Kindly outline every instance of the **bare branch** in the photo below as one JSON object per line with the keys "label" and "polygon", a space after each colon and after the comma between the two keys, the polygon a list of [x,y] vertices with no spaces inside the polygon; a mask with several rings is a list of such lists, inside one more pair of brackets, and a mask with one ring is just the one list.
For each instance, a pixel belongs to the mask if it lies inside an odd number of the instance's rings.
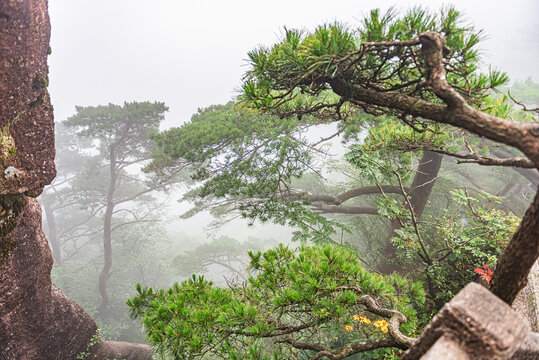
{"label": "bare branch", "polygon": [[114,226],[111,228],[111,232],[112,232],[121,227],[126,225],[135,223],[152,222],[158,222],[161,220],[150,220],[139,219],[135,220],[123,222]]}
{"label": "bare branch", "polygon": [[530,109],[527,108],[525,104],[514,99],[510,92],[511,91],[508,91],[508,95],[513,102],[520,106],[521,106],[523,111],[532,112],[539,112],[539,107],[534,108]]}
{"label": "bare branch", "polygon": [[457,163],[475,163],[486,166],[507,166],[512,167],[531,168],[535,168],[535,166],[530,159],[523,157],[502,158],[492,157],[476,154],[478,153],[473,152],[466,154],[452,152],[441,148],[429,148],[428,150],[464,160],[457,161]]}
{"label": "bare branch", "polygon": [[[399,187],[392,185],[381,185],[380,187],[376,186],[366,186],[352,189],[336,195],[318,194],[311,194],[304,192],[293,192],[282,196],[284,197],[288,197],[292,199],[296,199],[303,198],[311,202],[322,202],[334,205],[339,205],[352,198],[364,195],[376,194],[380,194],[383,192],[399,194],[403,194],[402,193]],[[405,188],[407,192],[410,188]]]}
{"label": "bare branch", "polygon": [[426,246],[423,240],[418,227],[418,223],[414,209],[411,203],[408,195],[405,191],[403,185],[402,179],[398,171],[393,171],[398,180],[410,213],[413,227],[419,242],[424,255],[425,261],[426,259],[427,264],[431,264],[432,260],[426,248]]}
{"label": "bare branch", "polygon": [[318,211],[325,213],[353,214],[363,214],[378,215],[378,208],[374,207],[353,206],[335,205],[322,205],[314,204],[313,207]]}

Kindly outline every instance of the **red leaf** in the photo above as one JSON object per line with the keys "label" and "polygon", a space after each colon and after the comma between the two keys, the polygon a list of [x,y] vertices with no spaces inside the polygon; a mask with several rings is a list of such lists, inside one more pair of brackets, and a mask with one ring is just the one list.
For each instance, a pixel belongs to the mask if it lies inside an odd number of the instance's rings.
{"label": "red leaf", "polygon": [[490,267],[489,265],[483,265],[483,269],[479,268],[474,268],[474,270],[477,274],[481,275],[481,278],[485,280],[489,284],[492,278],[493,272]]}

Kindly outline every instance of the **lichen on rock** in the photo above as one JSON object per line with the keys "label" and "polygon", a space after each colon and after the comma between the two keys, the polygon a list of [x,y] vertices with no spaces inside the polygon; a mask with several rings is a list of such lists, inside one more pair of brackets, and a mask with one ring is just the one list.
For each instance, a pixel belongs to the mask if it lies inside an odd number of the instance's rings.
{"label": "lichen on rock", "polygon": [[19,221],[19,217],[24,205],[24,195],[16,194],[18,195],[4,195],[0,196],[0,263],[7,258],[10,253],[14,248],[16,244],[12,237],[10,235],[17,225]]}
{"label": "lichen on rock", "polygon": [[17,158],[14,155],[16,152],[15,142],[9,131],[10,126],[9,124],[0,129],[0,146],[2,153],[2,155],[4,162],[8,162],[13,158]]}

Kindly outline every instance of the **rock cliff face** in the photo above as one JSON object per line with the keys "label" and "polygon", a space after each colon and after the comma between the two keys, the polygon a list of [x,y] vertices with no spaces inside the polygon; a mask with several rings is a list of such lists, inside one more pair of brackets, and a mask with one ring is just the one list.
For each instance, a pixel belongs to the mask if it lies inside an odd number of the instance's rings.
{"label": "rock cliff face", "polygon": [[[30,359],[40,360],[74,359],[78,353],[87,352],[87,345],[97,330],[97,325],[85,311],[51,283],[50,272],[52,268],[53,260],[47,241],[41,229],[41,210],[37,200],[22,195],[18,199],[23,202],[23,206],[17,218],[17,224],[8,236],[15,242],[15,247],[0,265],[0,360]],[[90,349],[92,354],[87,359],[137,359],[150,360],[152,355],[150,347],[145,345],[101,341]]]}
{"label": "rock cliff face", "polygon": [[[46,0],[0,0],[0,360],[40,360],[75,359],[76,355],[87,350],[87,345],[95,334],[97,325],[85,311],[51,283],[50,273],[53,261],[49,247],[41,228],[41,209],[35,197],[42,191],[43,186],[50,183],[55,176],[54,157],[54,127],[52,109],[47,89],[47,56],[49,52],[50,28]],[[152,353],[149,346],[136,344],[100,341],[91,347],[88,359],[151,359]]]}
{"label": "rock cliff face", "polygon": [[18,224],[9,235],[15,243],[15,248],[0,266],[0,354],[6,359],[47,359],[74,359],[77,353],[86,349],[86,345],[97,329],[96,324],[82,308],[68,298],[51,283],[50,274],[52,266],[52,256],[41,228],[41,209],[36,199],[24,198],[24,207],[18,218]]}
{"label": "rock cliff face", "polygon": [[50,27],[46,1],[1,0],[0,5],[0,174],[0,194],[13,194],[26,192],[30,195],[37,196],[43,186],[51,182],[55,175],[54,156],[54,130],[52,110],[47,90],[48,80],[47,58],[49,51]]}

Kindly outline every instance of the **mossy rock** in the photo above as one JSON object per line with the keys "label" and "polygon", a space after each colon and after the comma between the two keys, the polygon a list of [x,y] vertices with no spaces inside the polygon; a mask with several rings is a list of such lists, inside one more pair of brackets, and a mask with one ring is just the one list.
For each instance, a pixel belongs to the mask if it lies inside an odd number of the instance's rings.
{"label": "mossy rock", "polygon": [[7,258],[10,253],[15,247],[15,243],[9,235],[16,227],[19,221],[19,217],[24,207],[25,199],[24,195],[18,194],[0,195],[0,263]]}

